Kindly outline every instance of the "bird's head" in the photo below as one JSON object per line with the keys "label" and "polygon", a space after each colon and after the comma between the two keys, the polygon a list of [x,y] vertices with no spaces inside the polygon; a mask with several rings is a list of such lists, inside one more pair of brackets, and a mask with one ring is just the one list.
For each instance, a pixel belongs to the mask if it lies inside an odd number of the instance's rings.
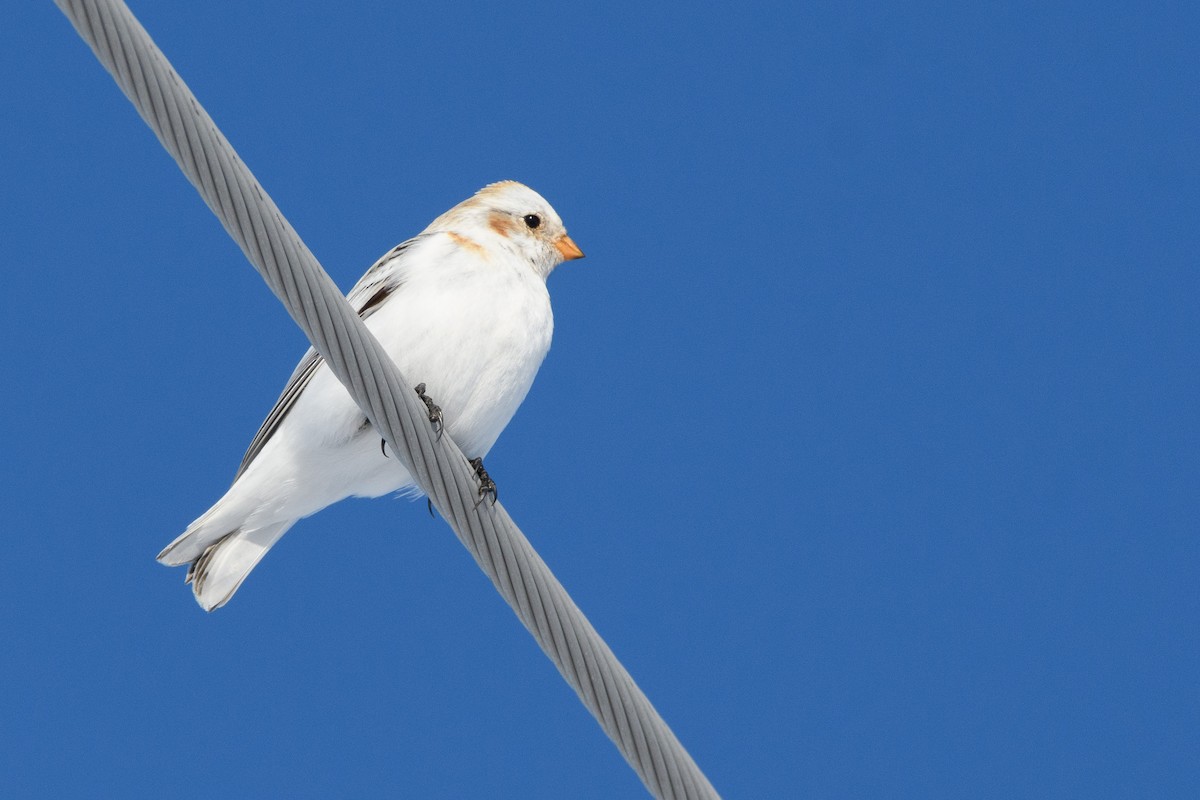
{"label": "bird's head", "polygon": [[544,279],[558,265],[567,260],[582,258],[584,254],[568,235],[560,217],[540,194],[517,181],[503,181],[485,186],[473,196],[447,211],[431,223],[426,232],[445,232],[463,239],[464,246],[478,245],[486,249],[494,248],[512,253],[528,263]]}

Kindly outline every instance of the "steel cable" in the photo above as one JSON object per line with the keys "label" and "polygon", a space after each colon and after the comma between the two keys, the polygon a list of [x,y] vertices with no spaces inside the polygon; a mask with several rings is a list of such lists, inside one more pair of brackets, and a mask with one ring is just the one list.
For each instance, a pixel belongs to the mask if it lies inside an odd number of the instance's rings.
{"label": "steel cable", "polygon": [[135,18],[120,0],[55,0],[78,31],[294,319],[465,546],[656,798],[717,798],[715,789],[499,503],[478,502],[478,485],[466,459],[449,436],[437,436],[427,422],[424,406],[308,249]]}

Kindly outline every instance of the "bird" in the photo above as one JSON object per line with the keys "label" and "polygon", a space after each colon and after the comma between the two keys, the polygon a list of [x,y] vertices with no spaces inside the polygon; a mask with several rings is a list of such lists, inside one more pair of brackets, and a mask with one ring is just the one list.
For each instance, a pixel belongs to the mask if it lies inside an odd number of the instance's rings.
{"label": "bird", "polygon": [[[485,457],[526,396],[552,342],[553,318],[546,279],[560,263],[584,257],[550,204],[534,190],[514,180],[491,183],[435,219],[422,232],[391,249],[372,265],[348,293],[346,298],[407,379],[423,384],[414,387],[430,409],[430,419],[470,457]],[[379,434],[315,350],[308,349],[247,449],[230,489],[156,557],[167,566],[188,565],[187,579],[198,604],[208,612],[226,604],[266,553],[297,521],[347,497],[375,497],[403,491],[419,493],[406,467],[388,453]]]}

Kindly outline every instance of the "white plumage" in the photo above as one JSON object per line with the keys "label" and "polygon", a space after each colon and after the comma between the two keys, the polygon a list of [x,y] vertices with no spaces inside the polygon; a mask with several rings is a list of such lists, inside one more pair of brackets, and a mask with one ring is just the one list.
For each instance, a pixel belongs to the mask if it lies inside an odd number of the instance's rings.
{"label": "white plumage", "polygon": [[[469,458],[485,456],[522,402],[550,346],[553,320],[545,278],[563,260],[583,257],[552,208],[540,195],[522,184],[508,181],[490,185],[437,218],[418,236],[398,246],[373,265],[346,297],[412,385],[424,382],[426,394],[441,407],[446,431]],[[208,611],[226,603],[266,552],[296,521],[348,496],[376,497],[412,486],[410,475],[396,459],[382,451],[380,437],[320,357],[312,350],[303,358],[252,443],[230,490],[157,557],[168,566],[190,564],[188,576],[198,603]]]}

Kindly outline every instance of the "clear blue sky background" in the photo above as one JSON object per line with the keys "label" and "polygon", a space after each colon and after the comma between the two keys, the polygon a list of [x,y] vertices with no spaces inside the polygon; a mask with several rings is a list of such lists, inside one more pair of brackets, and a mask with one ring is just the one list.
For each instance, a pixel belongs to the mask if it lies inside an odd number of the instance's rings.
{"label": "clear blue sky background", "polygon": [[[510,512],[727,797],[1196,797],[1200,792],[1198,301],[1200,297],[1197,12],[1186,4],[933,4],[517,5],[251,2],[134,4],[134,10],[338,283],[347,289],[376,257],[485,183],[515,177],[553,202],[588,257],[553,274],[556,340],[533,391],[487,462]],[[11,3],[0,36],[4,289],[0,294],[3,487],[0,609],[0,778],[6,796],[635,798],[641,784],[444,525],[408,500],[347,501],[297,525],[225,609],[207,616],[155,554],[226,489],[245,447],[307,343],[52,3]]]}

